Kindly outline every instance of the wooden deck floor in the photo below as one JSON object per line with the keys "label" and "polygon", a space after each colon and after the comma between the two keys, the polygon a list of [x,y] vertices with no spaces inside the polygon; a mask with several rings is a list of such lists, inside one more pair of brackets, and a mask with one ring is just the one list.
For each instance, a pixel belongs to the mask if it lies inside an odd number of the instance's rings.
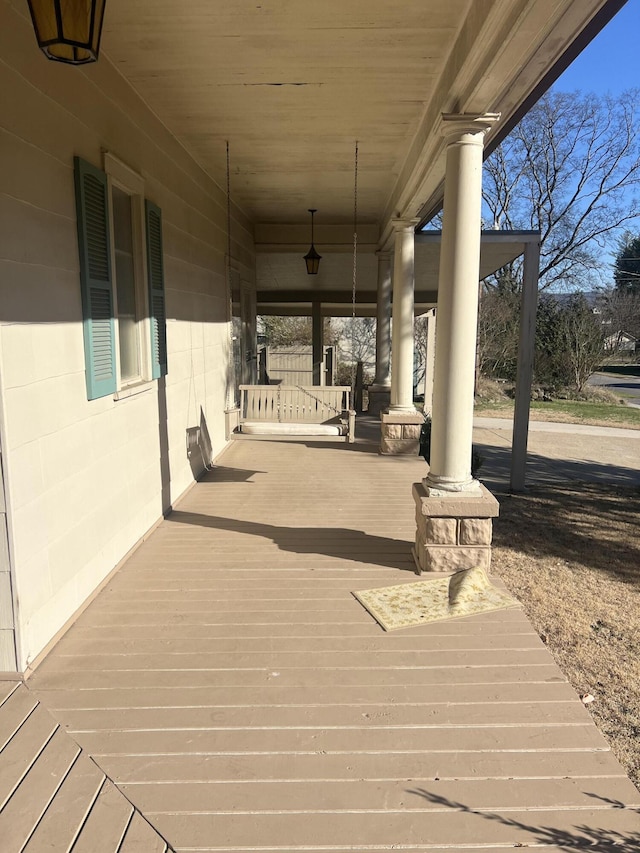
{"label": "wooden deck floor", "polygon": [[28,689],[177,851],[281,851],[494,851],[523,846],[560,849],[640,850],[640,796],[621,770],[589,716],[520,611],[508,611],[385,634],[353,597],[350,591],[416,580],[408,548],[415,532],[410,486],[425,473],[419,459],[380,458],[370,444],[239,441],[133,556],[29,680]]}
{"label": "wooden deck floor", "polygon": [[123,794],[113,784],[103,772],[54,719],[26,686],[18,682],[0,681],[0,850],[4,853],[65,853],[72,850],[76,853],[167,853],[167,843]]}

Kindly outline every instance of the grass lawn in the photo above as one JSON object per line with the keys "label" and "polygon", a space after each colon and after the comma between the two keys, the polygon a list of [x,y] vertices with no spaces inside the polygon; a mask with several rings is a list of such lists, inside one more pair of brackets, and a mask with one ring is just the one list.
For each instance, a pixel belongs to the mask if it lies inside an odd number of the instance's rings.
{"label": "grass lawn", "polygon": [[[534,421],[552,421],[562,423],[576,423],[625,428],[640,429],[640,409],[618,405],[613,405],[605,403],[562,400],[556,400],[552,402],[532,401],[530,418]],[[475,415],[487,417],[512,417],[514,405],[512,400],[505,399],[498,402],[479,402],[475,408]]]}

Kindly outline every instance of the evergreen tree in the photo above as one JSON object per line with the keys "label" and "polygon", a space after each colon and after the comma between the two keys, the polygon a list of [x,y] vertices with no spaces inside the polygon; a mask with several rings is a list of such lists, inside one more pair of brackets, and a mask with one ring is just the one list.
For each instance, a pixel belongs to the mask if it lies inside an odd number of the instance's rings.
{"label": "evergreen tree", "polygon": [[628,232],[620,241],[618,253],[615,260],[614,271],[615,286],[617,291],[626,295],[640,295],[640,236],[634,237]]}

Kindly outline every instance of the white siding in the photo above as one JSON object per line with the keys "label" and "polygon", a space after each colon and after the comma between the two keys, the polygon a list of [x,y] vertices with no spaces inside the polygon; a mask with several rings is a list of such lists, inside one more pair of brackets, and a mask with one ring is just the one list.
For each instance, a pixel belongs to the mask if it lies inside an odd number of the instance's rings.
{"label": "white siding", "polygon": [[[194,479],[186,449],[186,430],[199,425],[203,413],[214,453],[223,448],[228,346],[228,301],[225,278],[226,197],[152,115],[103,56],[96,67],[70,68],[47,62],[36,48],[31,25],[19,7],[0,5],[0,89],[3,93],[0,129],[0,364],[6,480],[13,578],[17,602],[19,669],[34,658],[124,555],[162,514],[164,503],[173,502]],[[100,168],[106,149],[144,177],[145,195],[161,207],[163,216],[169,373],[166,379],[166,424],[162,423],[163,402],[160,382],[140,394],[116,401],[112,396],[87,402],[72,157],[77,154]],[[243,277],[253,281],[253,242],[249,223],[234,209],[234,256],[242,260]],[[163,482],[160,452],[168,443],[169,481]]]}

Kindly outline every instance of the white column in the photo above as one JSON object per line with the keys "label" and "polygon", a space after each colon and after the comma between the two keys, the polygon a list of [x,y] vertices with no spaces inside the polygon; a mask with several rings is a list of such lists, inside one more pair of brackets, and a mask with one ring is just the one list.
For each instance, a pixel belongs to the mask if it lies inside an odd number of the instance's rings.
{"label": "white column", "polygon": [[414,336],[414,242],[415,228],[420,220],[414,219],[392,220],[395,232],[393,288],[392,374],[390,412],[405,412],[412,413],[416,411],[413,402]]}
{"label": "white column", "polygon": [[318,386],[324,385],[323,369],[324,363],[323,319],[322,316],[322,306],[320,302],[312,302],[312,353],[313,375],[313,385]]}
{"label": "white column", "polygon": [[424,401],[424,410],[425,414],[431,415],[433,410],[433,394],[435,362],[436,313],[436,309],[432,309],[426,313],[427,323],[427,338],[425,358]]}
{"label": "white column", "polygon": [[479,115],[443,115],[443,131],[447,144],[444,206],[438,292],[438,331],[436,347],[431,442],[431,466],[425,485],[430,495],[435,496],[479,491],[479,483],[471,477],[471,464],[480,246],[482,170],[484,134],[499,117],[495,114]]}
{"label": "white column", "polygon": [[390,253],[386,252],[378,252],[377,309],[376,318],[376,370],[373,385],[376,389],[388,389],[391,383],[390,372],[391,338],[391,297],[392,291]]}

